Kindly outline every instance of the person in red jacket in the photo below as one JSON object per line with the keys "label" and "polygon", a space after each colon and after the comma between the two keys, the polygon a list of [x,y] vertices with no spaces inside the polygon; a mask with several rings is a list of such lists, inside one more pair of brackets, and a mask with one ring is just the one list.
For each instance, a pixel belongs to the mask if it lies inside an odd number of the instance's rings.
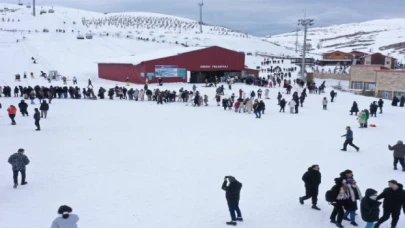
{"label": "person in red jacket", "polygon": [[17,111],[17,108],[15,106],[11,105],[7,110],[10,118],[12,122],[11,123],[12,125],[16,125],[16,123],[14,119],[16,115]]}

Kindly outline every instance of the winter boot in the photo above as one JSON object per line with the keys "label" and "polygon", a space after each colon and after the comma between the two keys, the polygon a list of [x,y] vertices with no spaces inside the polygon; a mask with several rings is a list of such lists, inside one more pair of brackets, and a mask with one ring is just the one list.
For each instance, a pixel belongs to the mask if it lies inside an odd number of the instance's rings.
{"label": "winter boot", "polygon": [[243,220],[243,218],[241,217],[237,217],[236,220],[242,222]]}
{"label": "winter boot", "polygon": [[339,228],[343,228],[345,227],[340,224],[340,223],[336,223],[336,226]]}
{"label": "winter boot", "polygon": [[341,151],[348,151],[345,149],[341,149]]}
{"label": "winter boot", "polygon": [[301,205],[304,205],[304,200],[300,197],[299,196],[299,201]]}
{"label": "winter boot", "polygon": [[336,220],[335,219],[331,219],[330,222],[334,224],[336,224]]}
{"label": "winter boot", "polygon": [[228,225],[236,226],[237,225],[236,221],[229,221],[231,222],[226,222],[227,226]]}
{"label": "winter boot", "polygon": [[19,184],[15,184],[14,183],[13,188],[17,188],[17,185]]}
{"label": "winter boot", "polygon": [[357,152],[361,151],[360,150],[359,146],[357,149],[356,147]]}
{"label": "winter boot", "polygon": [[27,185],[29,183],[25,181],[26,182],[22,182],[21,185]]}
{"label": "winter boot", "polygon": [[354,226],[358,226],[359,225],[355,222],[351,222],[350,224]]}
{"label": "winter boot", "polygon": [[346,215],[343,219],[343,220],[350,221],[351,221]]}
{"label": "winter boot", "polygon": [[314,206],[313,204],[312,209],[317,210],[319,210],[320,212],[321,209],[315,205]]}
{"label": "winter boot", "polygon": [[397,170],[397,167],[394,167],[394,170]]}

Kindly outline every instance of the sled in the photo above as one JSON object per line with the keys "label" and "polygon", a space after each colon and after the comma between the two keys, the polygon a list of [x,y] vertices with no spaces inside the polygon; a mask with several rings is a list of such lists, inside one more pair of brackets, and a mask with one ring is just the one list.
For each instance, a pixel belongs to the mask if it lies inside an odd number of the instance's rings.
{"label": "sled", "polygon": [[375,124],[371,124],[368,126],[372,127],[376,127],[376,125]]}

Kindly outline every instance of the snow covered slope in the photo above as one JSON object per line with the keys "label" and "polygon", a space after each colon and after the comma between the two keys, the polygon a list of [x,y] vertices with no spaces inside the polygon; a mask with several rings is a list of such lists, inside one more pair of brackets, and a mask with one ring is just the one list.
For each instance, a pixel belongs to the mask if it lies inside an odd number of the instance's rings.
{"label": "snow covered slope", "polygon": [[[308,38],[313,50],[311,52],[320,54],[329,51],[337,50],[348,51],[357,50],[365,52],[379,52],[396,57],[400,60],[404,60],[405,48],[404,37],[405,39],[405,19],[385,19],[383,20],[376,20],[359,23],[336,25],[328,27],[314,28],[310,28],[308,32]],[[296,33],[287,33],[274,36],[268,39],[268,40],[289,48],[295,51]],[[299,43],[302,45],[303,33],[302,30],[299,34]]]}
{"label": "snow covered slope", "polygon": [[[216,45],[235,50],[254,53],[259,52],[265,52],[277,55],[287,54],[292,52],[268,42],[261,38],[238,32],[224,27],[203,25],[204,33],[199,33],[198,22],[188,19],[165,15],[141,12],[131,13],[119,13],[104,14],[60,7],[53,7],[55,13],[47,13],[40,15],[41,8],[37,8],[37,16],[33,18],[31,10],[23,6],[6,4],[8,10],[2,12],[0,19],[0,51],[8,56],[7,62],[20,62],[19,69],[10,68],[1,69],[11,75],[24,71],[31,72],[45,71],[55,69],[68,76],[74,74],[79,77],[82,75],[95,77],[97,72],[96,61],[115,57],[142,54],[152,50],[176,47],[202,47]],[[94,34],[93,40],[76,40],[78,34],[84,35],[88,33]],[[38,58],[37,65],[33,65],[30,60],[31,57]],[[260,62],[261,57],[249,62]],[[253,69],[259,65],[247,65]],[[45,7],[41,9],[48,11],[51,7]],[[80,68],[75,67],[75,63],[80,63]],[[57,32],[64,29],[65,33]],[[44,29],[50,32],[43,33]]]}

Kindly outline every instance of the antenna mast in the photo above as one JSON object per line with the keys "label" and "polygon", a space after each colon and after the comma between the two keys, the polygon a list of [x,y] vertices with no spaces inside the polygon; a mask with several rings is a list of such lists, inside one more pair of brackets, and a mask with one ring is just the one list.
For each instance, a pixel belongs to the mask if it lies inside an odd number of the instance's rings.
{"label": "antenna mast", "polygon": [[199,8],[200,12],[200,18],[199,22],[200,26],[200,33],[203,33],[202,27],[203,23],[202,18],[202,8],[204,5],[203,0],[201,0],[201,3],[198,3]]}
{"label": "antenna mast", "polygon": [[33,16],[36,16],[36,11],[35,6],[36,8],[35,1],[36,0],[33,0]]}

